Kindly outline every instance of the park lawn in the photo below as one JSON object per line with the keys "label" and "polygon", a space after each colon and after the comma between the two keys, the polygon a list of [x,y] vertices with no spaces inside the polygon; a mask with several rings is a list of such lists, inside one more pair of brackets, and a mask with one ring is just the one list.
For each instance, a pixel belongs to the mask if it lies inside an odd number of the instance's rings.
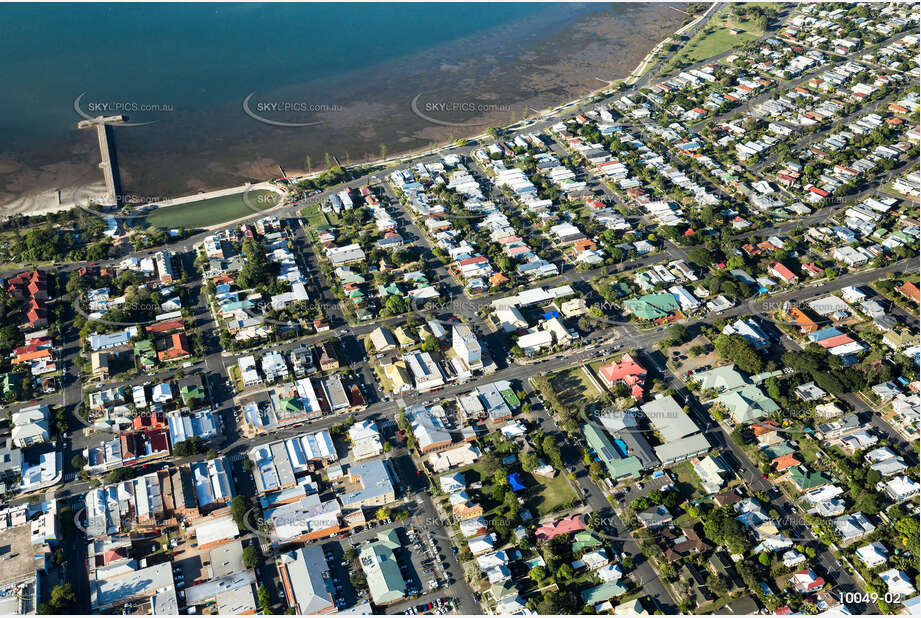
{"label": "park lawn", "polygon": [[280,198],[275,192],[267,190],[256,190],[248,193],[245,202],[242,193],[159,208],[144,218],[144,225],[165,228],[196,228],[207,227],[246,217],[277,205]]}
{"label": "park lawn", "polygon": [[[712,21],[710,26],[702,30],[686,43],[683,49],[673,57],[666,67],[665,74],[675,70],[675,60],[681,60],[693,63],[701,61],[726,51],[744,43],[757,39],[763,35],[764,31],[757,26],[754,20],[739,21],[729,10],[723,10],[722,15]],[[742,31],[738,33],[733,33],[730,28]],[[706,34],[712,27],[713,31]]]}
{"label": "park lawn", "polygon": [[580,410],[588,404],[601,401],[602,393],[590,383],[579,365],[551,374],[548,378],[551,386],[558,395],[563,404],[573,409]]}
{"label": "park lawn", "polygon": [[[528,484],[525,506],[537,514],[538,518],[549,514],[559,507],[568,505],[576,496],[564,472],[559,472],[554,478],[550,479],[535,475],[523,475],[532,478],[536,485]],[[522,481],[526,480],[523,476]]]}

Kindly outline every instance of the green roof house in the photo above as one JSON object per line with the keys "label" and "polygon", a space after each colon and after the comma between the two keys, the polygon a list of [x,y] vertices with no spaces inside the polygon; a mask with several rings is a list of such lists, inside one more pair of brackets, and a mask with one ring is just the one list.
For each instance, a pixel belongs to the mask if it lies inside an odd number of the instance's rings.
{"label": "green roof house", "polygon": [[359,558],[362,570],[365,574],[373,602],[378,605],[388,605],[403,599],[406,594],[406,585],[393,551],[403,546],[395,530],[391,529],[378,534],[378,540],[362,546],[359,553]]}
{"label": "green roof house", "polygon": [[185,385],[181,387],[180,392],[183,401],[187,406],[191,400],[203,401],[205,398],[205,392],[201,385]]}
{"label": "green roof house", "polygon": [[590,549],[601,546],[602,543],[591,531],[585,530],[575,534],[574,541],[572,544],[572,551],[575,553],[588,549]]}
{"label": "green roof house", "polygon": [[775,459],[791,453],[796,452],[796,449],[792,447],[790,443],[786,441],[778,444],[765,447],[762,451],[769,459]]}
{"label": "green roof house", "polygon": [[628,590],[622,585],[616,581],[612,581],[584,590],[581,594],[584,604],[594,606],[602,603],[623,594]]}
{"label": "green roof house", "polygon": [[653,320],[665,317],[674,312],[677,312],[680,308],[678,302],[672,294],[668,293],[655,293],[642,296],[636,299],[629,299],[624,302],[624,310],[643,320]]}
{"label": "green roof house", "polygon": [[790,469],[789,474],[790,480],[795,484],[799,491],[804,492],[830,483],[830,480],[822,473],[813,471],[803,465],[797,465]]}
{"label": "green roof house", "polygon": [[737,371],[733,365],[726,365],[702,372],[697,372],[693,374],[692,379],[700,383],[701,389],[706,390],[715,389],[721,392],[732,390],[745,386],[748,382],[743,374]]}
{"label": "green roof house", "polygon": [[140,340],[134,344],[134,354],[137,359],[140,369],[145,370],[151,369],[156,366],[156,362],[157,358],[153,340]]}
{"label": "green roof house", "polygon": [[379,285],[378,288],[378,293],[381,298],[385,298],[391,296],[402,296],[402,292],[399,287],[396,283],[391,283],[387,286]]}
{"label": "green roof house", "polygon": [[494,584],[490,587],[489,591],[491,595],[496,602],[500,601],[505,598],[516,596],[519,592],[515,584],[510,579],[506,579]]}
{"label": "green roof house", "polygon": [[517,396],[514,391],[510,388],[506,388],[499,391],[507,405],[512,409],[516,409],[520,406],[520,402]]}
{"label": "green roof house", "polygon": [[716,401],[728,410],[734,422],[738,424],[749,423],[763,418],[780,409],[778,405],[761,391],[760,387],[753,385],[748,385],[733,391],[723,393],[717,397]]}
{"label": "green roof house", "polygon": [[283,412],[291,414],[297,414],[304,411],[304,404],[300,398],[290,397],[283,397],[278,399]]}
{"label": "green roof house", "polygon": [[18,395],[21,382],[21,377],[18,373],[12,372],[3,374],[2,379],[2,390],[4,398],[11,393]]}

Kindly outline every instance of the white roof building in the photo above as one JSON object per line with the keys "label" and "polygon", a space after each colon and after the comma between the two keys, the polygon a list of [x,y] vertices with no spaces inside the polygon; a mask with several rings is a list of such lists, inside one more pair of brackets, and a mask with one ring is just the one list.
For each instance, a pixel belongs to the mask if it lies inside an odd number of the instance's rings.
{"label": "white roof building", "polygon": [[875,542],[861,547],[856,550],[857,557],[870,569],[880,566],[886,563],[888,556],[888,552],[883,544],[879,542]]}

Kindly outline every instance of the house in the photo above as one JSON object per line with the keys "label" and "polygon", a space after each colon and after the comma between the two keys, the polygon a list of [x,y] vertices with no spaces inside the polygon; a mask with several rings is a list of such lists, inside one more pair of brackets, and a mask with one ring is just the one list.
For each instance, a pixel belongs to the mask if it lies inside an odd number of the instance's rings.
{"label": "house", "polygon": [[888,552],[885,547],[881,542],[877,541],[861,547],[856,550],[856,555],[867,568],[872,569],[881,566],[886,563],[888,556]]}
{"label": "house", "polygon": [[709,550],[712,547],[702,539],[696,530],[692,527],[684,527],[678,530],[667,528],[660,534],[659,542],[663,547],[665,559],[671,562],[676,561],[685,556],[700,554]]}
{"label": "house", "polygon": [[580,594],[584,604],[593,607],[606,602],[627,592],[627,588],[617,581],[611,581],[583,590]]}
{"label": "house", "polygon": [[782,560],[785,567],[792,568],[807,561],[806,556],[792,549],[785,552],[782,556]]}
{"label": "house", "polygon": [[744,375],[739,372],[733,365],[725,365],[708,370],[696,372],[691,375],[692,379],[697,382],[702,390],[706,391],[714,389],[720,392],[732,391],[746,386],[749,382]]}
{"label": "house", "polygon": [[170,337],[168,347],[158,352],[158,361],[165,362],[180,360],[188,358],[192,355],[192,351],[185,333],[173,333]]}
{"label": "house", "polygon": [[803,465],[797,465],[790,469],[786,476],[796,486],[799,491],[803,492],[829,484],[830,480],[823,474],[812,470]]}
{"label": "house", "polygon": [[842,544],[848,544],[874,531],[876,528],[868,519],[864,514],[859,511],[851,514],[842,515],[832,520],[832,524],[840,536]]}
{"label": "house", "polygon": [[788,581],[796,591],[802,594],[810,593],[819,590],[825,586],[825,580],[821,577],[817,576],[812,569],[805,569],[792,574]]}
{"label": "house", "polygon": [[393,334],[388,328],[381,326],[372,331],[370,335],[370,340],[375,352],[384,352],[394,350],[397,346],[397,342]]}
{"label": "house", "polygon": [[680,306],[674,295],[670,293],[655,293],[642,296],[636,299],[629,299],[624,302],[624,310],[642,320],[652,321],[668,317],[680,311]]}
{"label": "house", "polygon": [[916,589],[913,584],[911,579],[903,571],[896,569],[891,569],[879,573],[879,577],[886,585],[889,593],[893,598],[901,600],[906,600],[916,595]]}
{"label": "house", "polygon": [[340,368],[340,362],[336,353],[334,345],[332,341],[325,341],[318,346],[319,358],[319,363],[321,371],[328,371]]}
{"label": "house", "polygon": [[918,285],[910,281],[907,281],[897,288],[896,288],[901,294],[917,303],[921,303],[921,290],[919,290]]}
{"label": "house", "polygon": [[472,371],[483,367],[481,347],[478,340],[467,325],[459,322],[454,324],[452,334],[452,350],[465,366]]}
{"label": "house", "polygon": [[815,382],[811,381],[798,386],[793,390],[796,396],[803,401],[809,402],[821,399],[827,395],[825,391],[818,387]]}
{"label": "house", "polygon": [[905,500],[913,496],[918,494],[920,485],[908,476],[898,476],[885,482],[885,490],[887,494],[892,500],[897,501]]}
{"label": "house", "polygon": [[357,422],[350,427],[348,431],[349,437],[351,443],[353,459],[357,461],[378,456],[383,452],[383,446],[380,435],[375,422],[369,419],[364,419]]}
{"label": "house", "polygon": [[631,396],[637,399],[641,399],[643,395],[643,386],[647,372],[644,367],[629,354],[625,354],[620,360],[601,366],[598,371],[599,375],[606,386],[609,388],[613,387],[615,383],[624,383],[630,390]]}
{"label": "house", "polygon": [[798,281],[798,277],[787,267],[778,261],[775,260],[770,263],[769,272],[775,276],[781,279],[788,284],[793,284]]}
{"label": "house", "polygon": [[710,456],[692,460],[693,469],[700,479],[704,490],[711,494],[717,493],[724,483],[723,474],[727,474],[730,472],[721,459]]}
{"label": "house", "polygon": [[764,394],[758,386],[751,384],[729,392],[722,393],[716,398],[716,402],[726,409],[735,423],[740,424],[748,423],[759,420],[768,416],[781,409],[774,401]]}
{"label": "house", "polygon": [[736,334],[742,336],[758,350],[762,350],[770,347],[770,340],[754,319],[749,318],[744,320],[739,319],[732,323],[726,325],[723,329],[722,333],[728,335]]}
{"label": "house", "polygon": [[815,332],[819,329],[819,325],[801,309],[795,306],[790,309],[790,316],[793,318],[803,334]]}
{"label": "house", "polygon": [[584,518],[581,514],[574,514],[555,521],[548,522],[538,527],[535,531],[535,538],[543,541],[550,540],[563,534],[575,533],[586,529]]}
{"label": "house", "polygon": [[673,519],[672,515],[666,507],[662,505],[661,505],[641,511],[636,514],[637,518],[642,526],[645,528],[654,530],[662,527],[670,523]]}
{"label": "house", "polygon": [[10,424],[12,428],[10,434],[13,444],[20,449],[50,441],[50,408],[46,405],[32,405],[20,409],[10,415]]}
{"label": "house", "polygon": [[103,381],[109,379],[109,354],[105,352],[93,352],[90,357],[91,360],[92,374],[93,379],[97,379]]}

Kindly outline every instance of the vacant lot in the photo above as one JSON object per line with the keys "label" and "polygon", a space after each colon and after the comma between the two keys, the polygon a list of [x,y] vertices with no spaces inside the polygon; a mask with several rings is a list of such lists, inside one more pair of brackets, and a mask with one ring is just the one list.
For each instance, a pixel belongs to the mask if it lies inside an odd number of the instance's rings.
{"label": "vacant lot", "polygon": [[548,378],[553,389],[558,395],[561,402],[569,408],[575,410],[582,410],[586,405],[600,401],[602,397],[602,393],[590,383],[580,367],[577,366],[550,374]]}
{"label": "vacant lot", "polygon": [[550,479],[540,476],[522,473],[521,478],[527,486],[527,495],[525,506],[536,514],[538,518],[542,517],[568,505],[576,496],[563,472]]}
{"label": "vacant lot", "polygon": [[329,225],[329,221],[325,214],[321,210],[319,204],[313,204],[303,209],[300,213],[305,220],[307,226],[314,229],[318,227]]}

